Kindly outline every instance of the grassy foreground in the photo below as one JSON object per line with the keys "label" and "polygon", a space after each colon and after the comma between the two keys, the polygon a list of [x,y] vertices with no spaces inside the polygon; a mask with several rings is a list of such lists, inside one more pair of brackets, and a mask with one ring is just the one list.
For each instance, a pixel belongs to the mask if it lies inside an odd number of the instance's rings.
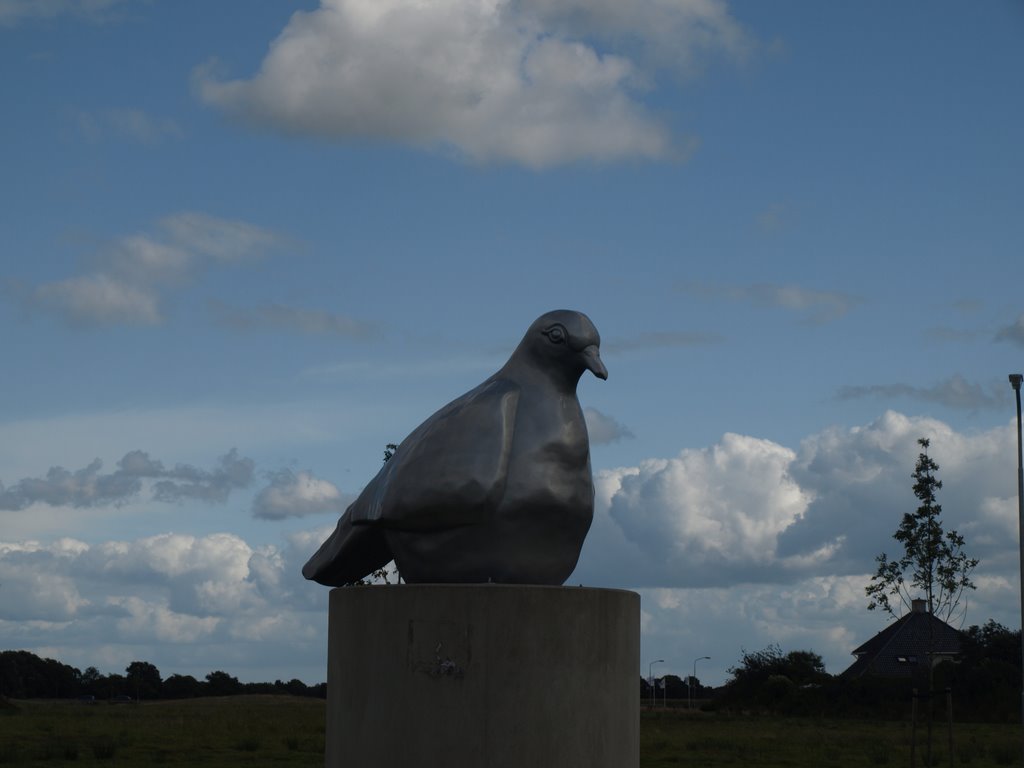
{"label": "grassy foreground", "polygon": [[238,696],[132,704],[110,704],[105,702],[89,705],[69,701],[15,701],[17,711],[0,712],[0,765],[31,766],[52,766],[61,764],[123,766],[322,766],[324,745],[324,702],[318,699],[284,696]]}
{"label": "grassy foreground", "polygon": [[[324,701],[286,696],[238,696],[122,705],[35,701],[16,701],[16,709],[0,710],[0,765],[52,766],[63,764],[117,766],[323,766]],[[679,711],[644,712],[641,716],[641,768],[740,766],[834,768],[910,765],[910,725],[905,723],[747,717]],[[980,768],[1020,764],[1020,725],[955,724],[953,758],[950,762],[945,732],[937,729],[933,743],[935,765]],[[919,747],[917,765],[924,766],[923,747]]]}
{"label": "grassy foreground", "polygon": [[[877,766],[909,767],[911,763],[911,727],[909,722],[883,722],[759,716],[735,716],[669,710],[641,713],[641,768],[748,766],[768,768],[873,768]],[[932,765],[962,768],[986,768],[1021,764],[1021,728],[1020,724],[954,723],[952,761],[948,747],[948,732],[943,724],[936,724],[932,740]],[[918,723],[916,766],[925,767],[924,726]]]}

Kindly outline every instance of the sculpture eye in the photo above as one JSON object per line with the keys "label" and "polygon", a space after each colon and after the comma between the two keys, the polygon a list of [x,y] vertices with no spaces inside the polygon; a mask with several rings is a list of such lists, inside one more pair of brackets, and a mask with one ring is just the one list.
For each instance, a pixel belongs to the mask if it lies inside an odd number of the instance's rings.
{"label": "sculpture eye", "polygon": [[565,342],[567,334],[564,328],[560,325],[555,325],[547,329],[544,332],[552,343],[561,344]]}

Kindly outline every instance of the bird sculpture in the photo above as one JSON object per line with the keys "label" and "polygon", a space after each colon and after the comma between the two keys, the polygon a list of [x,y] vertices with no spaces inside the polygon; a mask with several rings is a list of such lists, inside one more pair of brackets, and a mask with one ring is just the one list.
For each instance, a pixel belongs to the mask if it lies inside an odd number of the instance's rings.
{"label": "bird sculpture", "polygon": [[594,490],[587,429],[575,389],[586,369],[602,380],[608,375],[599,353],[600,334],[585,313],[556,309],[533,322],[505,365],[487,380],[433,414],[400,443],[394,453],[341,517],[335,530],[303,568],[304,577],[332,587],[355,583],[393,560],[407,583],[500,583],[562,585],[574,569],[593,517]]}

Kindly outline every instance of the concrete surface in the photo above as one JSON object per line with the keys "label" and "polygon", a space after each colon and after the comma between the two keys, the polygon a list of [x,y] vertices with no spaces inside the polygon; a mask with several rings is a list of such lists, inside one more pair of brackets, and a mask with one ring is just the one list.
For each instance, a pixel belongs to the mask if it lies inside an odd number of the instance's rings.
{"label": "concrete surface", "polygon": [[639,595],[628,591],[569,587],[483,585],[413,585],[346,587],[331,590],[330,599],[327,723],[325,765],[329,768],[545,768],[549,766],[599,768],[637,768],[639,761]]}

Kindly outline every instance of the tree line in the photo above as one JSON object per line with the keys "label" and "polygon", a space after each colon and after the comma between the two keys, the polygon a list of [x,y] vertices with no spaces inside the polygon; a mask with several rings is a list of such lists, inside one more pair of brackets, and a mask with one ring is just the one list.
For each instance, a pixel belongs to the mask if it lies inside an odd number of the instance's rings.
{"label": "tree line", "polygon": [[137,700],[175,699],[246,694],[282,694],[326,698],[326,683],[309,686],[299,680],[245,683],[223,671],[211,671],[201,681],[190,675],[173,674],[164,679],[155,665],[144,661],[133,661],[126,668],[124,674],[104,674],[91,665],[82,671],[72,666],[22,650],[0,652],[0,697],[17,699],[93,697],[97,700],[114,700],[121,696]]}
{"label": "tree line", "polygon": [[[704,708],[742,712],[760,712],[793,716],[820,716],[874,719],[904,719],[910,710],[912,689],[922,684],[914,679],[867,675],[852,679],[826,673],[821,657],[812,651],[800,650],[783,653],[777,644],[759,651],[743,653],[739,663],[729,670],[732,678],[720,689],[715,689],[712,700]],[[957,661],[945,661],[935,666],[930,690],[941,692],[948,688],[955,702],[956,720],[1017,723],[1020,719],[1021,633],[990,620],[982,626],[973,625],[962,633],[960,655]],[[921,691],[929,691],[926,681]]]}

